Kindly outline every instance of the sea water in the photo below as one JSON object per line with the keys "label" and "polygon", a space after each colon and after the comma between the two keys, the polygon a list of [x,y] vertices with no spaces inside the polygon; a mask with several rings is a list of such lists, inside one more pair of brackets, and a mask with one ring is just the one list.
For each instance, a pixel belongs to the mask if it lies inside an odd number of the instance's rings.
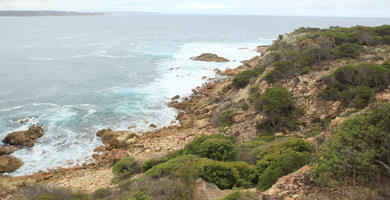
{"label": "sea water", "polygon": [[[25,130],[33,124],[42,124],[46,134],[31,148],[26,148],[11,154],[23,160],[24,165],[10,175],[15,176],[25,175],[59,166],[64,167],[90,161],[94,148],[103,144],[95,135],[96,130],[109,127],[115,130],[130,130],[134,131],[147,130],[152,122],[160,127],[168,125],[175,120],[176,112],[173,108],[166,107],[171,97],[176,95],[185,96],[191,94],[191,90],[205,82],[204,76],[211,78],[215,77],[214,69],[222,70],[239,66],[241,60],[246,60],[258,55],[255,50],[256,46],[270,44],[279,35],[303,26],[324,27],[333,26],[376,25],[389,24],[389,19],[294,17],[239,16],[145,15],[113,15],[109,16],[61,17],[0,18],[0,139],[4,138],[8,133],[19,130]],[[213,53],[229,59],[229,63],[213,63],[194,61],[188,59],[203,53]],[[28,123],[20,123],[20,119],[28,119]]]}

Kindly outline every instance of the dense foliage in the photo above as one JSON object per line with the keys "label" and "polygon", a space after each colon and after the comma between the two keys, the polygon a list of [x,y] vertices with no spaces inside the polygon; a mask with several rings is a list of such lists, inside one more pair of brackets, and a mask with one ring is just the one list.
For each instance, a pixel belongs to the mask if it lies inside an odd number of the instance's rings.
{"label": "dense foliage", "polygon": [[378,92],[383,90],[387,88],[390,84],[390,69],[385,65],[378,65],[374,64],[364,63],[365,64],[351,65],[343,66],[338,69],[332,74],[323,78],[326,87],[319,95],[325,99],[332,100],[338,100],[342,101],[345,105],[354,107],[359,108],[363,108],[369,103],[375,100],[375,96],[374,92]]}
{"label": "dense foliage", "polygon": [[311,147],[310,143],[300,139],[294,138],[284,138],[286,139],[277,140],[255,150],[256,154],[258,160],[256,164],[256,168],[259,173],[257,188],[260,190],[265,190],[269,188],[276,182],[278,178],[288,174],[297,170],[303,166],[311,161],[310,151]]}
{"label": "dense foliage", "polygon": [[242,187],[247,188],[256,184],[257,178],[255,167],[248,164],[244,162],[224,162],[202,159],[199,163],[200,177],[209,182],[216,184],[219,188],[224,189],[229,189],[233,187]]}
{"label": "dense foliage", "polygon": [[112,171],[115,176],[115,180],[118,181],[125,179],[130,177],[136,173],[139,172],[139,166],[135,159],[131,157],[127,157],[129,158],[124,158],[117,162],[115,164],[112,169]]}
{"label": "dense foliage", "polygon": [[390,171],[387,169],[390,164],[390,103],[376,104],[374,107],[348,119],[337,128],[333,133],[331,139],[326,142],[321,149],[312,170],[312,174],[316,181],[323,184],[328,184],[333,180],[343,182],[352,181],[356,181],[360,183],[367,183],[371,181],[376,181],[390,176]]}
{"label": "dense foliage", "polygon": [[386,44],[390,44],[390,34],[389,32],[390,26],[385,25],[383,26],[371,28],[371,27],[358,26],[350,28],[332,27],[328,29],[323,29],[303,28],[299,29],[294,33],[305,33],[304,35],[290,41],[283,40],[283,37],[279,38],[269,49],[271,53],[265,58],[265,65],[270,65],[274,67],[274,69],[266,74],[264,78],[267,82],[274,82],[281,78],[289,77],[307,73],[315,67],[312,65],[321,65],[326,66],[326,62],[336,59],[343,58],[359,58],[364,46],[372,46]]}
{"label": "dense foliage", "polygon": [[237,150],[234,144],[234,139],[221,135],[204,135],[206,136],[201,136],[196,139],[185,146],[184,151],[187,154],[193,154],[198,155],[202,157],[207,158],[223,161],[230,161],[234,159],[237,154]]}
{"label": "dense foliage", "polygon": [[296,128],[296,110],[294,105],[294,101],[290,93],[285,88],[281,87],[276,87],[267,90],[261,97],[255,95],[252,97],[252,101],[256,109],[265,114],[267,118],[263,123],[259,125],[259,129],[269,130],[274,131],[280,130],[282,128],[286,127],[292,129]]}

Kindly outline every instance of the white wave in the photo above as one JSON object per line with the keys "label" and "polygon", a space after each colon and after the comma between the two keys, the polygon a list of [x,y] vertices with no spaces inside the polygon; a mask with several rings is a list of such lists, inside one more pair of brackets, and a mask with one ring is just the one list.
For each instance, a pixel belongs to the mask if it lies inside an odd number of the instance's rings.
{"label": "white wave", "polygon": [[43,57],[41,58],[31,58],[31,60],[35,60],[44,61],[51,61],[55,59],[53,58],[47,58]]}
{"label": "white wave", "polygon": [[24,105],[20,106],[17,106],[8,108],[0,109],[0,112],[6,112],[19,109],[25,106],[22,106]]}

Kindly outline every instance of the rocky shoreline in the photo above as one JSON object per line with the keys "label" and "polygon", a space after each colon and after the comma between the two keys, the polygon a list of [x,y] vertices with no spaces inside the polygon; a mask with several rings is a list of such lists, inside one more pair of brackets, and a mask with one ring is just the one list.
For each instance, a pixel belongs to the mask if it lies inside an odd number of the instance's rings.
{"label": "rocky shoreline", "polygon": [[[67,169],[59,168],[37,173],[29,176],[13,178],[6,176],[0,176],[0,188],[4,197],[16,191],[20,188],[36,184],[53,185],[60,187],[66,187],[74,191],[82,191],[90,193],[100,188],[117,188],[116,184],[111,181],[114,177],[111,170],[113,163],[125,157],[132,157],[133,162],[141,162],[154,158],[160,158],[170,152],[183,149],[185,145],[201,135],[221,134],[219,136],[234,138],[235,144],[239,148],[252,142],[262,148],[268,148],[274,144],[263,141],[256,141],[261,136],[277,138],[295,138],[304,143],[309,143],[310,154],[314,155],[319,152],[319,147],[324,144],[337,129],[338,125],[350,118],[363,112],[378,102],[389,102],[390,89],[388,79],[384,80],[382,90],[371,92],[366,104],[358,109],[339,99],[327,99],[320,95],[328,88],[323,79],[329,78],[345,66],[354,66],[367,61],[373,64],[369,66],[359,65],[363,69],[370,70],[380,65],[390,66],[383,61],[389,61],[388,46],[369,46],[356,57],[342,57],[338,59],[328,59],[323,62],[315,62],[311,69],[302,65],[302,69],[297,68],[297,64],[288,60],[274,62],[281,59],[282,55],[274,51],[279,50],[287,57],[292,54],[293,59],[298,56],[288,48],[308,48],[306,43],[314,43],[314,40],[299,40],[304,35],[298,31],[281,37],[270,47],[261,45],[257,50],[260,55],[242,63],[242,65],[234,69],[227,69],[223,72],[215,71],[221,76],[193,89],[192,94],[178,102],[179,96],[172,97],[172,102],[168,105],[178,110],[177,119],[181,125],[173,125],[139,134],[129,131],[114,131],[110,129],[101,130],[96,133],[102,140],[105,145],[94,149],[98,152],[94,156],[96,162]],[[337,188],[322,188],[314,182],[311,173],[311,169],[316,167],[308,154],[309,160],[294,170],[281,174],[265,189],[256,189],[248,187],[247,191],[253,192],[257,199],[261,200],[276,199],[305,199],[310,195],[318,196],[317,192],[332,199],[333,195],[337,196]],[[221,193],[221,195],[203,199],[216,200],[232,192],[228,186],[224,192],[204,189],[216,187],[205,186],[204,181],[197,179],[195,189],[204,195]],[[265,112],[265,105],[273,98],[278,105],[268,106],[272,108],[280,106],[284,109],[279,116],[271,119],[273,112]],[[241,153],[238,160],[253,164],[250,156]],[[365,74],[363,70],[354,74]],[[284,108],[285,103],[293,106]],[[10,195],[5,199],[13,199]],[[288,93],[283,98],[279,96]],[[263,176],[265,171],[260,171]],[[356,188],[363,187],[352,185]]]}
{"label": "rocky shoreline", "polygon": [[[47,171],[43,171],[30,175],[18,177],[13,177],[0,175],[0,187],[1,191],[0,196],[4,197],[17,191],[22,187],[31,186],[35,184],[47,184],[70,188],[75,191],[84,191],[90,193],[99,188],[110,187],[113,176],[111,170],[113,162],[117,161],[124,157],[131,156],[140,161],[147,160],[151,158],[160,157],[168,153],[182,148],[189,142],[200,135],[207,134],[217,134],[219,133],[212,123],[213,113],[221,101],[220,94],[234,89],[228,86],[229,77],[235,75],[252,61],[243,61],[244,65],[240,66],[234,70],[229,68],[222,72],[216,69],[215,71],[219,77],[212,79],[193,90],[193,94],[188,97],[184,97],[181,103],[177,100],[181,97],[179,96],[172,97],[171,102],[167,105],[178,109],[177,119],[180,125],[172,125],[149,131],[140,133],[136,133],[129,131],[112,131],[112,129],[106,129],[98,131],[96,135],[101,138],[105,145],[95,148],[96,154],[92,155],[96,162],[79,165],[69,168],[58,167]],[[32,146],[35,139],[28,137],[22,137],[25,139],[17,144],[23,143],[26,146]],[[207,62],[220,62],[223,58],[214,55],[213,59],[203,60]],[[268,46],[263,46],[257,49],[259,53],[264,50]],[[22,135],[27,132],[16,133],[16,135]],[[9,135],[15,135],[15,133]]]}

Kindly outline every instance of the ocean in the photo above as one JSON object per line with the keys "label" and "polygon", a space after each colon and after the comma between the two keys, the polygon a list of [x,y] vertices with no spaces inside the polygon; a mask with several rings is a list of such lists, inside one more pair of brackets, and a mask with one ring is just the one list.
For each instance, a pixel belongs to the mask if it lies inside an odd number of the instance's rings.
{"label": "ocean", "polygon": [[[149,129],[151,123],[161,127],[166,126],[175,121],[176,111],[166,105],[175,94],[184,97],[191,94],[191,90],[205,82],[204,76],[211,78],[215,77],[214,69],[238,68],[240,61],[249,59],[257,55],[254,49],[259,45],[269,44],[281,34],[290,32],[300,27],[317,27],[366,25],[371,26],[390,24],[390,19],[368,18],[285,17],[267,16],[206,16],[184,15],[112,15],[105,16],[39,17],[0,18],[0,139],[4,138],[8,133],[19,130],[25,130],[33,124],[43,124],[45,135],[37,141],[33,148],[26,148],[11,154],[23,160],[24,166],[9,175],[16,176],[25,175],[59,166],[64,167],[92,161],[93,148],[103,144],[95,135],[96,131],[103,128],[112,128],[116,130],[144,131]],[[188,59],[203,53],[215,53],[232,61],[227,63],[213,63],[194,61]],[[28,123],[20,123],[20,119],[29,119]]]}

